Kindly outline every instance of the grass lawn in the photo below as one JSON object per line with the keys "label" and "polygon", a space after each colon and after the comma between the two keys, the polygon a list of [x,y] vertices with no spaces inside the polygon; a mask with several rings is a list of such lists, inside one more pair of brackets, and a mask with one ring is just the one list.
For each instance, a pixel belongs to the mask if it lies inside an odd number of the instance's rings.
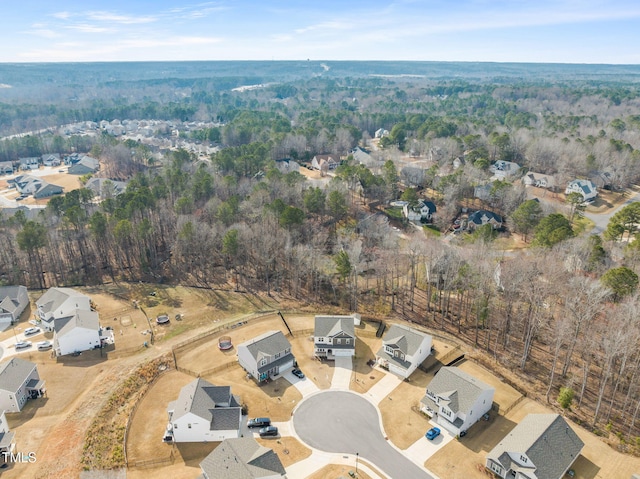
{"label": "grass lawn", "polygon": [[278,456],[281,462],[285,468],[310,456],[312,451],[299,441],[293,437],[285,436],[275,440],[268,438],[257,438],[256,440],[262,445],[273,450]]}
{"label": "grass lawn", "polygon": [[288,338],[292,345],[292,351],[295,357],[299,367],[304,373],[308,380],[313,381],[319,389],[327,389],[331,386],[331,382],[333,377],[334,369],[333,361],[322,361],[315,358],[314,354],[314,343],[311,336],[302,336],[295,338]]}

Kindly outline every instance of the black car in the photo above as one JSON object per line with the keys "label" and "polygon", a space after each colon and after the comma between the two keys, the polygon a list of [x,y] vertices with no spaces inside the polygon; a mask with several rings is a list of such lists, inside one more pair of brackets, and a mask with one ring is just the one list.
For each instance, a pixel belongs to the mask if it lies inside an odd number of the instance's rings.
{"label": "black car", "polygon": [[249,419],[247,423],[247,427],[252,428],[257,428],[255,427],[264,428],[270,426],[271,422],[269,418],[263,417],[259,417],[261,418],[257,418]]}
{"label": "black car", "polygon": [[304,373],[299,369],[298,368],[294,368],[292,371],[292,374],[297,377],[301,379],[305,377]]}
{"label": "black car", "polygon": [[277,436],[278,434],[278,428],[275,426],[268,426],[259,430],[259,433],[260,437],[273,436]]}

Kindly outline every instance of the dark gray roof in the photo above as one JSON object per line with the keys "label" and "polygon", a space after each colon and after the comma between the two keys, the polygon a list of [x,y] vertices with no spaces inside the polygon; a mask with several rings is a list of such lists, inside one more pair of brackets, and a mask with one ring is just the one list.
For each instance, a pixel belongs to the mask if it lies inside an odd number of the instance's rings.
{"label": "dark gray roof", "polygon": [[314,336],[319,337],[332,337],[337,335],[342,332],[346,333],[349,337],[354,338],[355,336],[354,323],[354,316],[319,316],[315,316],[315,325]]}
{"label": "dark gray roof", "polygon": [[388,345],[394,349],[398,349],[406,355],[415,355],[418,351],[422,343],[429,335],[403,325],[392,324],[386,333],[383,338],[383,345]]}
{"label": "dark gray roof", "polygon": [[[559,479],[577,458],[583,448],[584,444],[564,419],[559,414],[529,414],[488,454],[488,458],[503,465],[508,470],[513,468],[525,475],[539,479]],[[520,455],[525,453],[535,468],[523,466],[512,461],[510,454]]]}
{"label": "dark gray roof", "polygon": [[290,350],[291,346],[289,342],[281,331],[270,331],[239,345],[238,348],[247,348],[257,363],[264,358],[269,358],[288,349]]}
{"label": "dark gray roof", "polygon": [[479,210],[468,216],[468,221],[473,223],[477,225],[482,225],[488,223],[492,219],[499,223],[502,223],[502,218],[498,215],[490,211],[484,210]]}
{"label": "dark gray roof", "polygon": [[450,400],[449,407],[453,412],[462,412],[467,413],[481,393],[488,390],[496,391],[495,389],[456,367],[442,367],[428,385],[426,389],[435,395]]}
{"label": "dark gray roof", "polygon": [[287,363],[292,361],[295,357],[290,353],[288,353],[275,360],[270,362],[263,366],[258,367],[258,373],[260,374],[266,371],[268,371],[275,367],[280,366]]}
{"label": "dark gray roof", "polygon": [[29,361],[14,357],[9,361],[0,365],[0,389],[13,392],[17,391],[36,367],[36,364]]}
{"label": "dark gray roof", "polygon": [[190,412],[208,421],[212,430],[233,430],[239,427],[241,412],[239,399],[231,394],[231,388],[227,386],[216,386],[203,379],[199,378],[184,386],[181,390],[178,399],[170,404],[173,409],[172,421]]}
{"label": "dark gray roof", "polygon": [[70,332],[75,328],[83,328],[98,331],[99,329],[99,317],[97,312],[84,310],[76,309],[71,316],[62,318],[54,319],[54,331],[58,337],[64,336]]}
{"label": "dark gray roof", "polygon": [[239,438],[235,439],[226,439],[200,463],[204,476],[210,479],[256,479],[278,475],[283,476],[286,472],[280,460],[274,451],[261,445],[254,438]]}

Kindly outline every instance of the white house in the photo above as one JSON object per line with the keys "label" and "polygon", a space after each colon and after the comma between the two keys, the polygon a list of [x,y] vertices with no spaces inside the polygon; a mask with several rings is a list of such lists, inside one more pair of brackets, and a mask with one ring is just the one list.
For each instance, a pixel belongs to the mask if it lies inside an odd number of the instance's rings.
{"label": "white house", "polygon": [[242,412],[240,399],[232,394],[229,386],[215,386],[199,377],[181,389],[178,399],[169,403],[167,410],[169,418],[165,440],[169,437],[174,442],[211,442],[240,437],[240,432]]}
{"label": "white house", "polygon": [[519,172],[521,167],[517,163],[503,160],[499,160],[494,163],[489,169],[494,174],[493,179],[506,180],[515,177]]}
{"label": "white house", "polygon": [[429,335],[404,325],[392,324],[389,329],[383,337],[382,346],[376,354],[376,360],[379,365],[404,379],[408,378],[415,370],[430,355],[432,344],[432,337]]}
{"label": "white house", "polygon": [[13,173],[13,163],[10,161],[6,161],[4,162],[0,162],[0,175],[11,174]]}
{"label": "white house", "polygon": [[203,479],[282,479],[286,472],[278,456],[273,450],[261,445],[253,438],[237,438],[235,439],[226,439],[209,454],[200,464]]}
{"label": "white house", "polygon": [[42,322],[43,327],[49,331],[53,331],[53,320],[57,318],[61,318],[70,316],[74,310],[91,310],[91,305],[89,297],[71,288],[57,288],[53,287],[43,294],[35,303],[37,308],[36,315]]}
{"label": "white house", "polygon": [[276,167],[281,173],[286,174],[294,172],[300,173],[300,164],[293,160],[288,158],[281,159],[275,160]]}
{"label": "white house", "polygon": [[79,309],[72,311],[71,315],[63,318],[57,318],[53,321],[54,327],[53,349],[58,357],[59,356],[90,350],[101,347],[101,334],[98,313],[94,311]]}
{"label": "white house", "polygon": [[528,172],[522,179],[523,184],[526,186],[533,186],[552,190],[557,186],[555,178],[551,175],[547,175],[533,172]]}
{"label": "white house", "polygon": [[28,399],[40,397],[44,395],[46,391],[45,386],[45,381],[40,379],[36,364],[16,357],[0,365],[0,411],[15,412],[20,412]]}
{"label": "white house", "polygon": [[583,196],[583,201],[588,201],[592,200],[598,196],[597,187],[589,180],[585,180],[577,179],[570,182],[567,186],[565,193],[567,195],[574,192],[579,193]]}
{"label": "white house", "polygon": [[355,356],[355,339],[354,324],[360,324],[360,316],[356,314],[349,316],[315,316],[314,341],[314,355],[325,359],[332,360],[336,357],[349,356]]}
{"label": "white house", "polygon": [[379,129],[375,131],[374,136],[376,138],[382,138],[388,136],[389,136],[390,132],[387,130],[383,128],[379,128]]}
{"label": "white house", "polygon": [[25,308],[29,305],[29,299],[26,286],[2,286],[0,289],[0,324],[13,323],[19,320],[20,317]]}
{"label": "white house", "polygon": [[61,154],[55,153],[51,154],[46,154],[42,155],[42,161],[44,166],[57,166],[61,165],[62,161],[60,155]]}
{"label": "white house", "polygon": [[291,346],[289,342],[281,331],[270,331],[237,346],[237,352],[239,364],[258,381],[264,381],[278,375],[287,370],[293,368],[295,362],[295,358],[291,352]]}
{"label": "white house", "polygon": [[410,221],[417,222],[431,222],[436,211],[436,205],[432,201],[420,199],[415,206],[410,206],[408,202],[403,202],[403,216]]}
{"label": "white house", "polygon": [[420,410],[432,417],[434,421],[453,434],[458,435],[462,432],[467,430],[485,414],[491,410],[495,389],[463,371],[455,367],[442,367],[426,388],[426,394],[421,401]]}
{"label": "white house", "polygon": [[13,452],[15,451],[14,433],[10,431],[6,418],[4,410],[0,414],[0,454],[4,453]]}
{"label": "white house", "polygon": [[23,170],[34,170],[39,169],[39,158],[37,157],[28,157],[24,158],[20,158],[19,160],[20,164],[20,169]]}
{"label": "white house", "polygon": [[564,419],[559,414],[529,414],[499,443],[488,454],[486,460],[486,468],[500,478],[530,479],[562,479],[580,454],[584,445],[582,441]]}

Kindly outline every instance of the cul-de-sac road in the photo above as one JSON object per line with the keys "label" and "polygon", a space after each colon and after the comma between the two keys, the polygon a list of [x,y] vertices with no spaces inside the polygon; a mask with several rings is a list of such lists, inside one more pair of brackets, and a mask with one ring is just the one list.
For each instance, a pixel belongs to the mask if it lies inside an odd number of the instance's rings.
{"label": "cul-de-sac road", "polygon": [[364,398],[356,394],[344,391],[326,391],[309,397],[302,402],[295,412],[293,419],[293,425],[297,435],[306,444],[316,449],[331,453],[356,454],[383,471],[387,476],[407,479],[432,479],[434,478],[393,447],[385,439],[380,428],[380,420],[376,408]]}

